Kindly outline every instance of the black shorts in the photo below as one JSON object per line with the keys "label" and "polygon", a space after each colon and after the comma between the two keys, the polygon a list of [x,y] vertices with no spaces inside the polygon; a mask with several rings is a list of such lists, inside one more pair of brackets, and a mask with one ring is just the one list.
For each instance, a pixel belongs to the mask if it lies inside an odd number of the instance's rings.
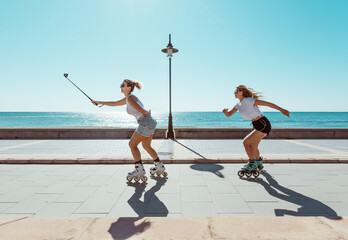
{"label": "black shorts", "polygon": [[261,118],[257,120],[252,122],[252,124],[254,128],[254,129],[267,134],[268,135],[270,133],[271,129],[271,124],[267,118],[263,116],[262,118],[261,116]]}

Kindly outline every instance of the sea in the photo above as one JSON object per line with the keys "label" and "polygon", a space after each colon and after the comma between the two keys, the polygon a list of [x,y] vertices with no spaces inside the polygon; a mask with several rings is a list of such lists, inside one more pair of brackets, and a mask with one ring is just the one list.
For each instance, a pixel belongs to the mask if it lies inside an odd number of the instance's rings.
{"label": "sea", "polygon": [[[136,119],[125,112],[99,112],[95,113],[87,112],[0,112],[0,127],[18,127],[22,128],[43,127],[106,127],[133,128],[137,127]],[[293,128],[348,128],[348,112],[291,112],[290,119],[279,112],[262,112],[270,120],[272,127]],[[221,112],[173,112],[173,127],[197,127],[201,128],[222,127],[251,127],[251,122],[243,119],[238,112],[232,116],[228,118]],[[168,113],[151,113],[158,123],[158,127],[168,127]]]}

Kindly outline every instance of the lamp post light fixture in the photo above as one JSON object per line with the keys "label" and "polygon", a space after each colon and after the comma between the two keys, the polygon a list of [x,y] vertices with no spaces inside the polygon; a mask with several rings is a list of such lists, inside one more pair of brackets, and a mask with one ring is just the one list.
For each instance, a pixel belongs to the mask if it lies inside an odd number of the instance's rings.
{"label": "lamp post light fixture", "polygon": [[171,43],[171,34],[169,34],[169,42],[166,48],[162,49],[163,54],[164,53],[167,53],[167,57],[169,57],[169,117],[168,128],[166,134],[166,139],[175,139],[175,135],[172,122],[171,103],[171,58],[173,57],[173,53],[177,53],[178,51],[178,49],[173,48],[173,46]]}

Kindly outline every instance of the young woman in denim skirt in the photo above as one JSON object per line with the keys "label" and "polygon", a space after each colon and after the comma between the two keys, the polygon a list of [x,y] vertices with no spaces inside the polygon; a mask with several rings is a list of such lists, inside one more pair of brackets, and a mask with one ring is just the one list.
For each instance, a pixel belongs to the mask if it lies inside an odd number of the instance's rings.
{"label": "young woman in denim skirt", "polygon": [[249,160],[248,164],[243,167],[238,173],[239,177],[243,177],[245,173],[248,178],[253,174],[255,178],[259,176],[259,170],[263,170],[262,158],[258,149],[258,146],[261,140],[270,133],[271,129],[271,125],[268,119],[263,115],[258,106],[267,106],[275,109],[279,111],[285,115],[289,117],[290,113],[289,111],[278,106],[272,103],[265,101],[259,100],[260,95],[254,91],[254,90],[243,85],[238,85],[234,93],[235,97],[239,99],[239,101],[230,111],[226,108],[222,111],[228,118],[238,111],[243,118],[251,121],[254,128],[252,132],[245,137],[243,141],[244,147],[248,156]]}
{"label": "young woman in denim skirt", "polygon": [[149,170],[151,175],[157,174],[157,176],[163,175],[165,178],[167,175],[163,162],[161,162],[155,150],[151,146],[151,144],[157,123],[152,117],[150,111],[145,110],[143,105],[139,99],[134,95],[132,93],[135,87],[140,90],[142,87],[140,83],[129,79],[125,79],[120,87],[122,92],[125,96],[124,98],[118,101],[113,102],[95,101],[93,99],[92,103],[100,104],[110,106],[116,106],[127,105],[126,110],[128,114],[132,115],[136,118],[139,125],[129,141],[129,145],[135,162],[135,170],[127,174],[127,179],[130,183],[134,179],[135,182],[139,182],[139,179],[146,183],[147,179],[145,175],[145,170],[143,164],[141,160],[141,155],[137,145],[141,142],[144,149],[148,152],[150,156],[154,159],[155,166]]}

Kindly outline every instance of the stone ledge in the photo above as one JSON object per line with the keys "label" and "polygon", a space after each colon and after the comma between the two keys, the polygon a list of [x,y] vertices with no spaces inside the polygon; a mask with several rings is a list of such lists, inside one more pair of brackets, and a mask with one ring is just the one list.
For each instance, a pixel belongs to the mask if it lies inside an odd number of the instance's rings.
{"label": "stone ledge", "polygon": [[[132,128],[112,128],[84,127],[62,127],[58,128],[0,128],[0,139],[130,139],[135,130]],[[348,128],[273,128],[269,136],[265,138],[272,139],[348,139]],[[235,128],[231,127],[209,128],[198,128],[183,127],[179,128],[175,128],[175,134],[177,139],[242,139],[251,132],[251,128]],[[166,134],[166,128],[157,128],[154,137],[156,139],[164,139]]]}

